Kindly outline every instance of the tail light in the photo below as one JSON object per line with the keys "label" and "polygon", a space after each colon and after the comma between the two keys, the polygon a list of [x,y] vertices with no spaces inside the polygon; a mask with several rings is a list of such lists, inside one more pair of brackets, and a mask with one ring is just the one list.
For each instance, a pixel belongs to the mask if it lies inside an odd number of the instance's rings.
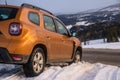
{"label": "tail light", "polygon": [[21,23],[11,23],[9,26],[9,34],[12,35],[16,35],[16,36],[21,34],[22,30],[22,28],[20,24]]}
{"label": "tail light", "polygon": [[12,58],[17,61],[23,60],[22,59],[22,57],[17,55],[13,55]]}

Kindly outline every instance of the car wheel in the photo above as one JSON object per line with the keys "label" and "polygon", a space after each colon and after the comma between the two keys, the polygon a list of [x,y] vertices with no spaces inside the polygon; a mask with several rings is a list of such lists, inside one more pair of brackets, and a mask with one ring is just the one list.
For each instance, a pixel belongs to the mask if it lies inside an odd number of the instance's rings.
{"label": "car wheel", "polygon": [[75,63],[79,63],[77,62],[81,61],[81,54],[79,50],[77,50],[75,54],[73,62]]}
{"label": "car wheel", "polygon": [[44,51],[40,48],[35,48],[33,51],[27,64],[23,65],[24,72],[27,77],[33,77],[39,75],[42,71],[43,73],[43,71],[45,64],[45,60]]}

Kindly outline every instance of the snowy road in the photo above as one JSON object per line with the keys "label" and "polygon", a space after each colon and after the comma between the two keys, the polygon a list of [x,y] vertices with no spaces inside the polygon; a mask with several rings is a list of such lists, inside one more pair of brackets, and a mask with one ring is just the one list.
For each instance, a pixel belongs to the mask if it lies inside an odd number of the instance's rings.
{"label": "snowy road", "polygon": [[[97,40],[92,40],[88,41],[89,43],[89,45],[84,45],[84,43],[82,43],[83,51],[83,60],[89,62],[87,61],[95,63],[98,62],[106,64],[108,64],[120,66],[120,42],[107,43],[106,42],[105,43],[103,39],[99,39]],[[120,41],[120,37],[119,40]]]}
{"label": "snowy road", "polygon": [[83,55],[82,59],[85,61],[94,63],[99,62],[101,63],[115,65],[120,66],[120,49],[115,49],[117,50],[111,49],[96,49],[88,48],[90,49],[87,48],[85,49],[83,49]]}
{"label": "snowy road", "polygon": [[31,78],[26,78],[23,73],[21,74],[22,73],[18,74],[15,74],[11,76],[1,79],[3,78],[0,79],[3,80],[120,80],[120,68],[116,66],[106,65],[99,63],[92,64],[90,63],[84,62],[80,62],[78,63],[74,63],[69,66],[63,67],[63,68],[59,66],[52,66],[47,69],[41,74],[39,76]]}

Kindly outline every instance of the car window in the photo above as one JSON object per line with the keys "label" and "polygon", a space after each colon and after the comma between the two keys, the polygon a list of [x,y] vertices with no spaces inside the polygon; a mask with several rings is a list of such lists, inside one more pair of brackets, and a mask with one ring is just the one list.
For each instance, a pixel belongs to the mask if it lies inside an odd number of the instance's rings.
{"label": "car window", "polygon": [[57,29],[58,33],[63,34],[69,35],[68,34],[68,32],[63,24],[57,20],[55,20],[55,22]]}
{"label": "car window", "polygon": [[40,19],[38,14],[34,12],[30,12],[29,15],[29,20],[33,23],[39,25],[40,23]]}
{"label": "car window", "polygon": [[15,18],[18,11],[18,9],[16,8],[7,8],[3,7],[5,8],[1,7],[0,8],[0,21],[2,21]]}
{"label": "car window", "polygon": [[56,30],[55,31],[55,26],[52,18],[48,16],[44,16],[44,21],[45,29],[46,29],[50,31],[55,32]]}

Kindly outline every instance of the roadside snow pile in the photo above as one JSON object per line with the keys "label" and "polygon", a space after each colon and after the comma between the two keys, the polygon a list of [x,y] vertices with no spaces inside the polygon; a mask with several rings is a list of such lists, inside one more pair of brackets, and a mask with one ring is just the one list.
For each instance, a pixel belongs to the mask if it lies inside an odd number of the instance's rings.
{"label": "roadside snow pile", "polygon": [[[92,44],[96,45],[94,44],[100,44],[104,43],[103,39],[96,39],[98,40],[93,40],[87,41],[85,42],[89,44],[86,45],[94,45]],[[84,46],[84,42],[82,42],[83,47]]]}
{"label": "roadside snow pile", "polygon": [[[63,68],[59,66],[54,66],[50,67],[41,74],[39,76],[31,78],[27,78],[23,75],[17,75],[11,79],[8,80],[14,80],[12,79],[19,80],[120,80],[120,68],[116,66],[106,65],[100,63],[92,64],[85,62],[80,62],[78,63],[74,63],[69,66],[63,67]],[[4,80],[6,80],[5,77]]]}
{"label": "roadside snow pile", "polygon": [[103,39],[97,39],[99,40],[95,40],[87,41],[88,44],[86,45],[85,46],[83,42],[82,45],[82,47],[85,48],[89,48],[102,49],[120,49],[120,42],[109,43],[105,43],[104,44]]}
{"label": "roadside snow pile", "polygon": [[120,42],[117,42],[113,43],[105,43],[101,44],[89,45],[83,45],[83,48],[89,48],[102,49],[120,49]]}

